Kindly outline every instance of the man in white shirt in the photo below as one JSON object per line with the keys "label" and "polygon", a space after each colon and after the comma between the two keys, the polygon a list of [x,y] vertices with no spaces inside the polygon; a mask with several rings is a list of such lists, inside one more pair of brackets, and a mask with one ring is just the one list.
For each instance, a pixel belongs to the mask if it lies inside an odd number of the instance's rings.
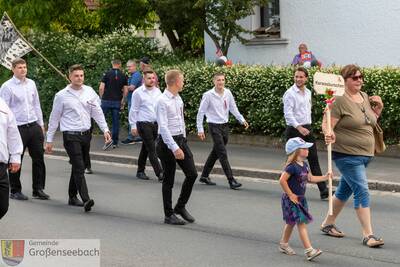
{"label": "man in white shirt", "polygon": [[[58,92],[55,96],[52,110],[50,115],[47,135],[46,152],[52,153],[54,134],[60,124],[60,130],[63,134],[64,147],[69,157],[72,167],[69,185],[69,199],[68,204],[72,206],[83,206],[86,213],[89,212],[94,204],[94,200],[90,198],[84,174],[85,168],[85,156],[90,148],[91,133],[90,129],[91,125],[91,117],[95,120],[99,127],[104,133],[105,142],[111,142],[111,136],[103,113],[100,105],[100,101],[99,97],[91,87],[84,85],[84,71],[81,65],[72,65],[69,70],[69,78],[71,82],[67,87]],[[77,197],[78,191],[82,200],[81,202]]]}
{"label": "man in white shirt", "polygon": [[12,112],[3,100],[0,97],[0,219],[7,213],[9,205],[9,181],[7,171],[8,168],[9,173],[15,173],[20,169],[21,157],[23,149],[23,144],[21,138],[14,116]]}
{"label": "man in white shirt", "polygon": [[[318,176],[322,175],[318,158],[315,138],[312,133],[311,121],[311,109],[312,105],[311,96],[311,91],[305,87],[308,77],[308,71],[302,67],[298,67],[295,72],[294,79],[295,84],[286,91],[283,97],[284,109],[284,115],[287,127],[286,130],[286,136],[287,140],[294,137],[300,137],[307,142],[315,143],[309,150],[308,160],[310,168],[312,174]],[[328,198],[328,189],[325,182],[317,183],[320,192],[320,196],[323,200]]]}
{"label": "man in white shirt", "polygon": [[157,98],[162,94],[159,88],[155,87],[155,74],[153,70],[148,70],[143,73],[144,85],[136,89],[132,95],[131,106],[129,113],[129,121],[131,128],[132,136],[138,136],[139,134],[143,141],[138,160],[137,178],[147,180],[150,178],[144,173],[147,157],[149,157],[150,162],[159,181],[161,182],[163,178],[161,167],[156,154],[155,141],[158,135],[158,131],[157,118],[155,108]]}
{"label": "man in white shirt", "polygon": [[[165,218],[163,223],[175,225],[182,225],[186,223],[174,214],[180,214],[184,220],[191,223],[196,220],[188,213],[185,207],[190,197],[194,183],[197,177],[197,171],[194,162],[192,153],[187,143],[185,125],[184,119],[183,102],[179,94],[183,89],[184,81],[183,74],[178,70],[169,70],[165,75],[165,79],[167,87],[162,95],[158,98],[158,102],[156,108],[157,120],[160,137],[157,144],[157,153],[162,162],[164,169],[164,177],[162,187],[164,210]],[[185,175],[185,179],[182,185],[180,196],[174,209],[172,207],[172,190],[175,178],[176,164],[178,164]]]}
{"label": "man in white shirt", "polygon": [[[40,199],[49,199],[49,196],[43,190],[45,186],[46,171],[44,159],[44,151],[43,147],[44,141],[44,128],[43,117],[38,92],[34,81],[27,77],[27,65],[25,60],[18,58],[12,62],[13,77],[4,83],[0,90],[0,96],[6,103],[14,114],[23,143],[23,152],[21,157],[21,161],[27,147],[32,160],[32,186],[33,190],[32,197]],[[22,193],[22,187],[20,179],[21,174],[21,170],[9,174],[11,190],[10,198],[18,200],[26,200],[29,198]]]}
{"label": "man in white shirt", "polygon": [[198,135],[201,140],[205,139],[203,124],[204,114],[207,118],[209,131],[213,140],[214,144],[213,148],[204,166],[202,174],[199,181],[211,186],[216,184],[208,177],[217,159],[219,160],[226,176],[231,189],[236,189],[242,186],[233,176],[230,164],[229,164],[226,146],[228,142],[229,131],[229,127],[228,123],[229,119],[229,113],[232,113],[239,122],[247,129],[249,126],[245,119],[240,113],[237,107],[233,96],[230,90],[225,87],[225,75],[221,73],[214,74],[214,83],[215,87],[204,93],[200,104],[197,116],[197,123]]}

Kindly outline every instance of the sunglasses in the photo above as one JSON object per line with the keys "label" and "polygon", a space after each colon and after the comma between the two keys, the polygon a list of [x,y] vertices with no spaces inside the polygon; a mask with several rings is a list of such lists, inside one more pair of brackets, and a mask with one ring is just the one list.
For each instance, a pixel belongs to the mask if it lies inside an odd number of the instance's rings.
{"label": "sunglasses", "polygon": [[357,75],[359,76],[354,76],[350,78],[354,81],[363,80],[363,75]]}

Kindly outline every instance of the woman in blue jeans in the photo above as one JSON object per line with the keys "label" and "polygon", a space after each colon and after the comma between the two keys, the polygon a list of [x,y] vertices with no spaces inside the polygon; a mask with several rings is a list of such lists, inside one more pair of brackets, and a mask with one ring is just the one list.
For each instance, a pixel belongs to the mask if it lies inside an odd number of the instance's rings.
{"label": "woman in blue jeans", "polygon": [[347,200],[353,195],[354,201],[354,207],[362,228],[363,244],[369,247],[378,247],[384,244],[383,239],[375,236],[372,229],[370,207],[370,197],[366,172],[366,168],[374,155],[375,149],[375,141],[373,132],[373,128],[381,114],[383,107],[382,99],[378,96],[369,96],[361,90],[363,83],[363,76],[359,67],[355,65],[347,65],[340,71],[345,81],[345,95],[337,97],[331,108],[331,133],[327,132],[326,122],[325,117],[322,125],[326,143],[333,143],[333,159],[341,174],[340,181],[333,199],[333,215],[327,215],[321,226],[321,231],[329,236],[338,237],[345,237],[344,233],[339,230],[335,224],[337,218],[344,206]]}

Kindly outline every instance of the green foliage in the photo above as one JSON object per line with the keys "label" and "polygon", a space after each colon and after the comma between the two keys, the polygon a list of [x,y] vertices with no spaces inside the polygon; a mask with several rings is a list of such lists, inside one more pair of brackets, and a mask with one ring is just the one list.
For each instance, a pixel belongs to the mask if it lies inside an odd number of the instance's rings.
{"label": "green foliage", "polygon": [[[161,77],[169,68],[179,68],[185,73],[185,87],[181,94],[185,103],[185,113],[188,130],[196,133],[196,115],[202,94],[213,87],[212,79],[214,73],[222,71],[226,74],[226,87],[230,88],[235,97],[239,109],[250,124],[250,128],[246,131],[235,120],[232,116],[230,120],[234,133],[269,135],[279,137],[283,136],[285,126],[282,97],[284,93],[293,83],[293,67],[259,66],[236,65],[230,68],[221,68],[214,65],[201,62],[186,62],[182,64],[169,66],[156,66],[157,73]],[[397,142],[400,138],[400,92],[399,88],[400,74],[400,68],[363,68],[365,83],[363,90],[370,95],[381,95],[385,106],[380,123],[384,129],[386,141]],[[323,96],[313,95],[313,121],[316,134],[321,131],[322,115],[325,105]],[[311,69],[307,87],[312,88],[312,77],[317,69]],[[333,67],[321,71],[332,73],[339,73],[339,68]]]}
{"label": "green foliage", "polygon": [[240,20],[253,14],[254,14],[254,6],[261,6],[266,4],[269,0],[198,0],[197,6],[201,6],[205,9],[206,19],[206,25],[205,30],[209,36],[210,36],[217,48],[221,49],[224,55],[228,54],[229,47],[234,38],[242,42],[246,42],[246,39],[242,37],[242,33],[248,33],[250,32],[239,24]]}
{"label": "green foliage", "polygon": [[46,0],[21,0],[17,1],[13,0],[0,0],[0,10],[2,14],[5,10],[16,25],[18,29],[25,33],[34,30],[41,30],[46,31],[50,30],[63,31],[67,31],[78,35],[91,34],[100,31],[100,18],[96,12],[90,12],[86,7],[83,0],[54,0],[50,1]]}
{"label": "green foliage", "polygon": [[[181,94],[185,104],[185,112],[187,127],[190,132],[196,132],[196,115],[202,94],[213,87],[212,79],[215,72],[222,72],[226,74],[227,87],[231,89],[236,99],[238,108],[250,124],[250,128],[245,130],[231,117],[232,130],[237,133],[278,136],[282,136],[285,126],[282,98],[283,94],[293,83],[293,67],[235,65],[231,67],[218,67],[213,64],[206,63],[202,60],[176,56],[158,48],[156,43],[150,39],[133,37],[131,32],[125,31],[99,37],[94,37],[82,39],[66,33],[57,33],[32,35],[27,37],[52,63],[65,73],[70,65],[80,63],[85,67],[85,83],[97,90],[103,72],[111,67],[110,62],[113,58],[119,58],[124,62],[147,55],[152,59],[153,68],[158,74],[161,89],[165,89],[164,74],[168,69],[177,68],[184,72],[185,78],[185,87]],[[400,136],[400,92],[399,88],[400,74],[400,68],[363,68],[363,72],[365,79],[364,91],[371,95],[376,94],[382,97],[385,107],[382,114],[381,123],[388,141],[398,141]],[[48,118],[55,93],[66,86],[66,81],[38,57],[33,52],[27,56],[30,77],[36,81],[40,94],[45,120]],[[322,119],[322,112],[325,106],[322,96],[313,96],[313,117],[315,132],[319,132]],[[1,66],[0,80],[3,81],[12,75],[9,71]],[[339,67],[334,67],[321,70],[325,72],[339,73]],[[312,77],[316,70],[311,68],[308,88],[312,88]],[[125,109],[121,122],[126,125],[127,112]]]}
{"label": "green foliage", "polygon": [[[145,55],[150,57],[154,63],[161,62],[168,64],[175,64],[182,59],[167,51],[159,49],[157,44],[153,39],[147,38],[140,38],[134,37],[130,31],[121,31],[123,32],[109,34],[101,37],[79,38],[71,34],[59,32],[54,32],[46,34],[37,34],[27,35],[26,38],[54,65],[64,73],[67,74],[68,68],[74,64],[82,64],[85,69],[85,83],[91,86],[97,91],[102,75],[105,71],[111,67],[111,60],[115,58],[119,58],[125,63],[129,59],[139,59]],[[46,120],[50,113],[53,99],[56,92],[65,87],[67,82],[49,66],[38,56],[33,51],[26,56],[28,63],[28,76],[36,81],[39,91],[45,118]],[[0,67],[0,78],[2,82],[11,77],[12,73],[3,67]]]}

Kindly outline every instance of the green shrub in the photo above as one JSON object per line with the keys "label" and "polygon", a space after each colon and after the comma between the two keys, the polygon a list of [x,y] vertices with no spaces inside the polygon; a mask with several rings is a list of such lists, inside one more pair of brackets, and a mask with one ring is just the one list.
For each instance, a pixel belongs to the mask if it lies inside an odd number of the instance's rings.
{"label": "green shrub", "polygon": [[[191,59],[184,55],[176,56],[164,50],[160,50],[152,39],[133,37],[131,31],[120,32],[102,37],[93,37],[89,39],[81,39],[65,33],[38,34],[27,37],[35,46],[39,50],[56,66],[65,73],[70,65],[80,63],[85,67],[85,83],[97,90],[103,72],[109,68],[111,59],[120,58],[124,63],[129,59],[141,57],[148,54],[153,61],[153,66],[159,77],[161,90],[165,88],[164,77],[166,70],[176,67],[185,73],[185,88],[181,94],[185,103],[185,111],[187,128],[191,132],[196,132],[196,114],[203,93],[213,87],[212,77],[215,72],[222,72],[226,74],[227,87],[231,89],[236,99],[238,108],[250,124],[250,128],[246,131],[231,117],[232,132],[239,133],[276,136],[281,137],[285,128],[282,99],[283,94],[293,83],[293,71],[291,67],[235,65],[229,68],[223,68],[207,63],[200,59]],[[400,134],[400,68],[364,68],[365,83],[364,89],[369,95],[376,94],[381,96],[385,105],[381,121],[387,140],[391,142],[398,141]],[[27,58],[29,65],[29,76],[35,80],[39,89],[45,120],[49,117],[54,95],[57,91],[65,87],[67,82],[34,53],[30,53]],[[324,104],[322,96],[313,96],[313,117],[315,132],[319,132]],[[122,113],[121,122],[124,128],[127,123],[127,110]],[[0,77],[2,81],[11,76],[9,71],[1,71]],[[339,73],[339,67],[334,67],[322,70],[328,72]],[[312,77],[316,69],[310,69],[309,89],[311,88]]]}
{"label": "green shrub", "polygon": [[[203,93],[213,87],[212,80],[213,74],[218,71],[226,73],[226,86],[231,89],[235,97],[239,109],[250,124],[250,128],[246,131],[231,117],[233,131],[239,133],[269,135],[279,137],[283,136],[285,125],[283,114],[283,108],[282,97],[284,93],[293,83],[293,67],[235,65],[229,68],[221,68],[214,65],[199,62],[168,66],[157,66],[156,70],[160,76],[164,74],[166,70],[172,67],[181,69],[185,74],[185,88],[181,94],[185,102],[185,112],[188,130],[196,132],[196,113]],[[380,123],[384,129],[387,142],[398,142],[400,135],[400,68],[363,68],[365,83],[363,90],[370,95],[376,94],[381,96],[385,106]],[[313,95],[313,121],[316,134],[321,131],[322,113],[325,106],[322,96]],[[317,69],[311,69],[307,88],[312,88],[313,75]],[[339,73],[339,67],[325,68],[323,72]]]}

